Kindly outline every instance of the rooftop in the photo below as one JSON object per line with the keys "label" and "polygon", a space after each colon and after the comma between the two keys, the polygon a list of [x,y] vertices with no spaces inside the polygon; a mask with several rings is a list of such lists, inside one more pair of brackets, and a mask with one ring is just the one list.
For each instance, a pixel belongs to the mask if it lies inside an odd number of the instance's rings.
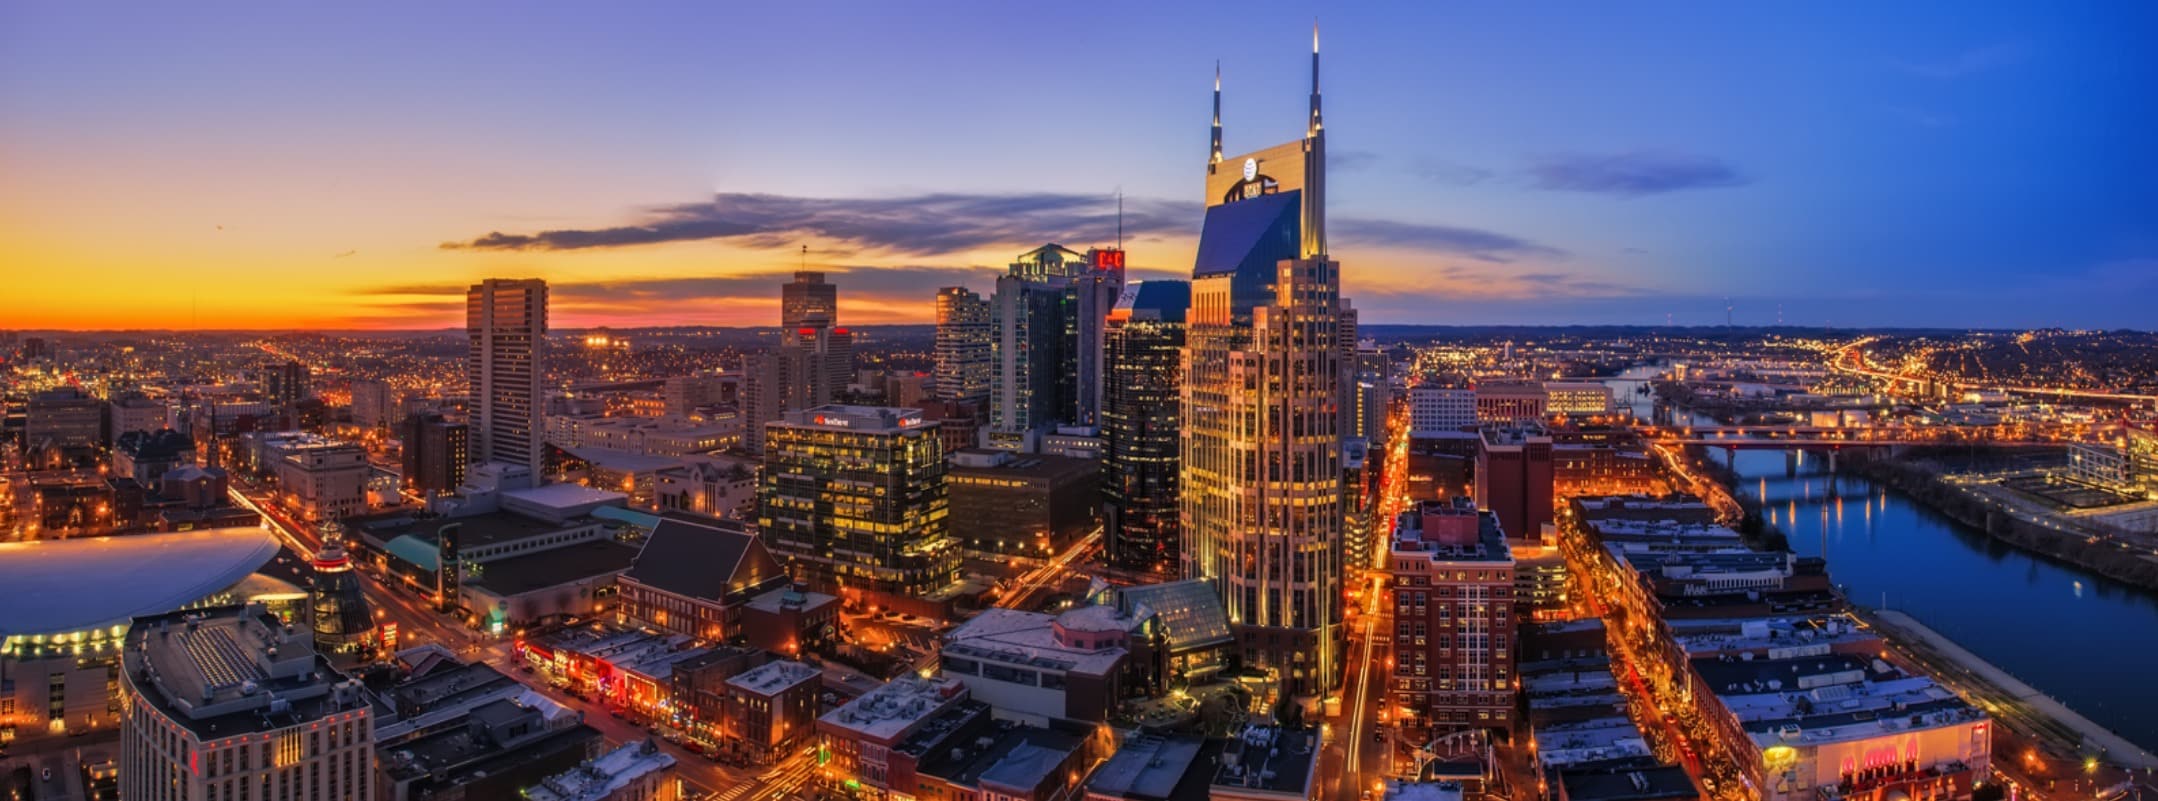
{"label": "rooftop", "polygon": [[822,673],[821,669],[799,662],[781,660],[770,662],[727,679],[726,684],[763,695],[773,695],[804,682],[821,680]]}
{"label": "rooftop", "polygon": [[280,546],[263,528],[252,526],[154,534],[0,543],[0,637],[63,634],[123,625],[131,618],[162,613],[199,601],[237,584],[273,558]]}
{"label": "rooftop", "polygon": [[1123,647],[1084,649],[1067,646],[1057,641],[1055,626],[1058,617],[1049,614],[1002,608],[990,608],[945,635],[942,653],[1019,665],[1093,675],[1106,675],[1114,670],[1129,654]]}
{"label": "rooftop", "polygon": [[1318,760],[1319,730],[1251,725],[1226,746],[1212,781],[1213,786],[1288,793],[1308,798]]}
{"label": "rooftop", "polygon": [[[1425,558],[1433,562],[1470,562],[1511,563],[1514,557],[1495,513],[1479,510],[1465,498],[1453,501],[1427,501],[1401,513],[1391,545],[1391,555],[1397,558]],[[1468,530],[1472,525],[1475,529],[1472,536]]]}
{"label": "rooftop", "polygon": [[[762,585],[766,578],[784,574],[760,541],[737,522],[714,519],[701,523],[664,517],[655,524],[626,576],[641,584],[686,597],[717,601],[734,592],[745,591]],[[745,563],[762,575],[754,585],[735,583]]]}
{"label": "rooftop", "polygon": [[555,533],[589,524],[590,520],[573,520],[560,525],[522,515],[499,511],[457,517],[427,516],[406,511],[347,518],[343,525],[380,548],[400,536],[411,536],[431,546],[436,543],[441,529],[452,524],[459,525],[459,546],[466,550]]}
{"label": "rooftop", "polygon": [[132,690],[169,720],[192,731],[198,739],[213,740],[295,726],[367,705],[357,681],[349,681],[314,652],[310,630],[285,624],[259,606],[231,606],[136,617],[122,653],[127,680]]}
{"label": "rooftop", "polygon": [[1927,676],[1909,674],[1881,660],[1842,654],[1826,654],[1784,659],[1695,658],[1692,667],[1759,746],[1796,743],[1810,745],[1859,740],[1890,734],[1975,722],[1986,715]]}
{"label": "rooftop", "polygon": [[1082,738],[1073,734],[1046,728],[1012,726],[1008,724],[996,737],[982,737],[924,761],[922,772],[943,778],[959,786],[976,787],[991,785],[1013,791],[1003,795],[1026,795],[1049,780],[1062,763],[1083,744]]}
{"label": "rooftop", "polygon": [[554,483],[526,489],[503,490],[502,495],[506,501],[519,502],[542,507],[563,508],[587,504],[602,504],[626,501],[627,496],[620,492],[597,489],[569,483]]}
{"label": "rooftop", "polygon": [[888,433],[925,428],[936,424],[924,419],[920,409],[907,408],[859,406],[839,404],[829,404],[806,410],[786,413],[784,421],[773,425],[863,432],[868,433]]}
{"label": "rooftop", "polygon": [[655,743],[646,740],[628,742],[569,771],[550,777],[523,791],[523,797],[529,801],[598,801],[612,797],[615,793],[652,774],[662,774],[675,768],[675,758],[659,750]]}
{"label": "rooftop", "polygon": [[557,587],[584,579],[628,569],[637,553],[636,547],[607,540],[595,540],[494,560],[479,566],[479,576],[465,580],[466,584],[480,587],[504,597]]}
{"label": "rooftop", "polygon": [[[1187,774],[1194,777],[1208,775],[1205,771],[1191,770],[1207,745],[1202,739],[1187,737],[1168,737],[1142,734],[1126,740],[1110,758],[1100,765],[1086,782],[1088,795],[1098,794],[1137,801],[1162,801],[1195,797],[1177,792],[1180,784],[1196,784],[1186,781]],[[1195,798],[1205,798],[1202,788]]]}
{"label": "rooftop", "polygon": [[1655,765],[1652,760],[1643,760],[1652,764],[1625,764],[1569,767],[1554,771],[1558,784],[1563,785],[1565,797],[1572,801],[1644,801],[1648,799],[1695,798],[1701,795],[1683,768],[1675,765]]}
{"label": "rooftop", "polygon": [[885,742],[893,741],[943,707],[965,697],[967,688],[957,680],[949,678],[924,679],[908,674],[895,679],[868,692],[820,718],[820,723],[852,732],[862,737]]}
{"label": "rooftop", "polygon": [[1780,658],[1779,649],[1817,649],[1825,651],[1834,645],[1871,642],[1881,638],[1872,630],[1862,627],[1849,614],[1839,614],[1727,619],[1678,619],[1666,621],[1673,640],[1687,654],[1754,652],[1764,652],[1772,658]]}
{"label": "rooftop", "polygon": [[1172,652],[1226,643],[1234,638],[1219,595],[1202,579],[1188,579],[1157,584],[1124,587],[1115,591],[1117,606],[1141,621],[1151,616],[1157,621],[1164,639]]}

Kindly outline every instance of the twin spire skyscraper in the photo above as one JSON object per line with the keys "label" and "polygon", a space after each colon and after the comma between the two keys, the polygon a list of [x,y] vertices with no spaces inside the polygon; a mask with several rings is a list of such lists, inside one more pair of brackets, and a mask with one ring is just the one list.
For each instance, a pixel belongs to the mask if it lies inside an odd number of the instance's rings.
{"label": "twin spire skyscraper", "polygon": [[1272,671],[1291,695],[1319,695],[1332,687],[1341,675],[1343,549],[1348,497],[1343,475],[1341,420],[1343,357],[1339,265],[1327,257],[1324,208],[1325,154],[1318,79],[1317,29],[1306,137],[1234,157],[1223,154],[1218,66],[1205,190],[1206,213],[1194,267],[1181,400],[1184,436],[1180,469],[1183,573],[1188,578],[1205,579],[1221,593],[1245,666]]}

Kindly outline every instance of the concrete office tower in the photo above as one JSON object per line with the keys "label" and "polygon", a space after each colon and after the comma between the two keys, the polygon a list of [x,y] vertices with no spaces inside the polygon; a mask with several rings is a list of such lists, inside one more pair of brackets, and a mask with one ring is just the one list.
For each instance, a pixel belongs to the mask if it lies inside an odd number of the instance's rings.
{"label": "concrete office tower", "polygon": [[348,680],[315,650],[309,629],[283,622],[259,604],[194,610],[134,618],[119,656],[122,724],[119,770],[121,798],[178,801],[225,801],[229,799],[370,799],[375,778],[374,729],[369,699],[357,680]]}
{"label": "concrete office tower", "polygon": [[1339,341],[1339,265],[1327,257],[1324,217],[1324,136],[1320,117],[1316,49],[1306,138],[1227,159],[1220,146],[1219,77],[1212,154],[1207,168],[1205,217],[1194,272],[1181,401],[1184,434],[1180,480],[1184,575],[1210,582],[1221,594],[1246,665],[1270,672],[1290,695],[1315,696],[1336,685],[1340,675],[1344,506],[1341,411],[1343,349]]}
{"label": "concrete office tower", "polygon": [[527,467],[534,481],[542,480],[544,448],[540,431],[547,325],[548,286],[540,279],[489,279],[468,289],[467,301],[467,328],[469,347],[466,373],[470,407],[470,455],[472,463],[496,462]]}
{"label": "concrete office tower", "polygon": [[814,589],[881,606],[905,606],[927,613],[930,598],[958,580],[959,554],[948,533],[948,491],[944,448],[934,423],[925,422],[919,410],[838,405],[788,412],[784,420],[766,424],[764,465],[759,490],[758,528],[768,547],[789,558],[795,578]]}
{"label": "concrete office tower", "polygon": [[778,347],[744,358],[744,401],[745,447],[754,454],[764,451],[764,424],[781,419],[785,413],[829,404],[852,378],[852,333],[837,326],[837,286],[825,282],[821,272],[799,271],[792,282],[782,285],[782,325]]}
{"label": "concrete office tower", "polygon": [[807,405],[827,404],[833,395],[845,388],[853,376],[852,335],[847,329],[837,327],[837,285],[826,283],[822,272],[798,271],[791,282],[782,286],[782,334],[783,350],[790,345],[798,351],[793,357],[803,364],[788,380],[805,386],[795,392],[816,398]]}
{"label": "concrete office tower", "polygon": [[1192,297],[1188,281],[1148,281],[1129,285],[1107,322],[1104,359],[1105,379],[1101,430],[1104,443],[1101,486],[1105,509],[1106,551],[1113,564],[1134,570],[1173,569],[1179,564],[1179,503],[1178,480],[1182,367],[1186,314]]}
{"label": "concrete office tower", "polygon": [[990,305],[986,299],[962,286],[939,289],[936,300],[935,366],[934,375],[939,399],[978,403],[989,401],[993,353]]}

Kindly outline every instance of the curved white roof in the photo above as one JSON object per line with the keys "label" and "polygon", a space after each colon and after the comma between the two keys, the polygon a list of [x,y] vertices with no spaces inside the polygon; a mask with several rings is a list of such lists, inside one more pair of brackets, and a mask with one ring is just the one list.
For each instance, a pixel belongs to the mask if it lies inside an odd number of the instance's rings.
{"label": "curved white roof", "polygon": [[281,547],[269,533],[255,526],[169,533],[22,542],[0,542],[0,636],[65,633],[127,623],[132,617],[168,612],[231,587],[268,562]]}

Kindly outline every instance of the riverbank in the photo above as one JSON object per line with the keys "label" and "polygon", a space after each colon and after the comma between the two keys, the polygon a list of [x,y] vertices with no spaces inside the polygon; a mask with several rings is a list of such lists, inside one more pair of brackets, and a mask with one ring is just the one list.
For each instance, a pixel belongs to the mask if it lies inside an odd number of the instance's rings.
{"label": "riverbank", "polygon": [[1847,468],[1854,474],[1895,490],[1916,502],[2006,544],[2049,558],[2073,565],[2112,580],[2148,591],[2158,591],[2158,559],[2128,551],[2106,540],[2051,527],[2016,514],[1943,478],[1939,472],[1923,464],[1897,459],[1878,459],[1853,463]]}
{"label": "riverbank", "polygon": [[[1964,670],[1960,681],[1968,699],[1983,704],[2007,725],[2072,748],[2086,743],[2103,750],[2105,760],[2129,769],[2158,769],[2158,757],[2043,693],[1902,612],[1891,610],[1862,610],[1858,613],[1891,639],[1908,650],[1917,647]],[[1937,671],[1937,678],[1948,678]]]}

